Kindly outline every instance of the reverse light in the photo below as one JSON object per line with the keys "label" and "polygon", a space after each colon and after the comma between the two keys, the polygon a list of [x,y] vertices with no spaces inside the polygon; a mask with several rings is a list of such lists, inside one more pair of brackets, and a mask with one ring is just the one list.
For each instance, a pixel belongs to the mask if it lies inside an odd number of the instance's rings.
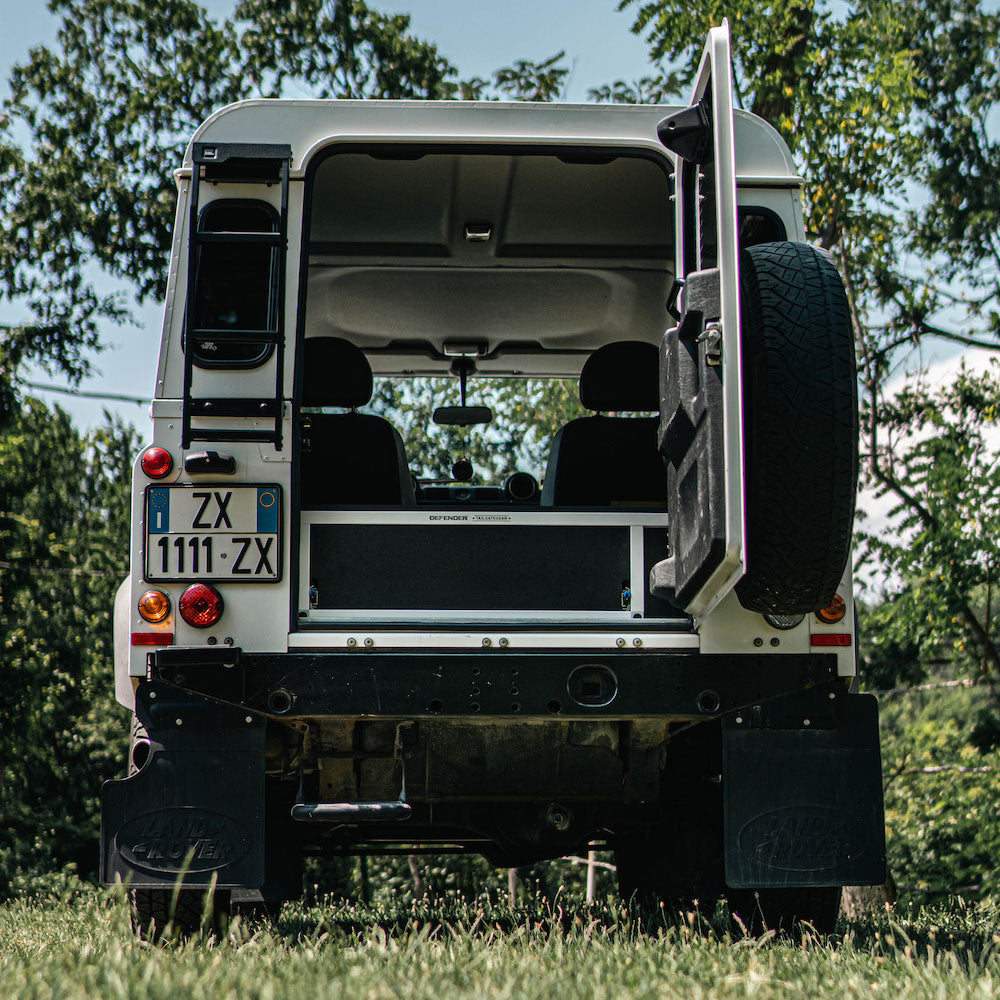
{"label": "reverse light", "polygon": [[138,603],[138,612],[146,622],[156,623],[164,621],[170,614],[171,606],[169,596],[159,591],[151,590],[143,594]]}
{"label": "reverse light", "polygon": [[141,468],[148,477],[155,479],[162,479],[170,473],[173,467],[173,459],[169,452],[159,447],[150,447],[143,452],[140,461]]}
{"label": "reverse light", "polygon": [[804,614],[779,614],[765,613],[763,616],[766,622],[774,628],[780,630],[788,630],[794,628],[804,620]]}
{"label": "reverse light", "polygon": [[834,624],[841,621],[844,617],[846,613],[846,604],[843,598],[839,594],[834,596],[833,601],[826,607],[816,611],[816,617],[822,622],[829,624]]}
{"label": "reverse light", "polygon": [[212,626],[220,619],[224,608],[224,604],[221,594],[214,588],[205,584],[198,583],[187,588],[181,596],[178,604],[181,617],[190,625],[197,628],[206,628]]}

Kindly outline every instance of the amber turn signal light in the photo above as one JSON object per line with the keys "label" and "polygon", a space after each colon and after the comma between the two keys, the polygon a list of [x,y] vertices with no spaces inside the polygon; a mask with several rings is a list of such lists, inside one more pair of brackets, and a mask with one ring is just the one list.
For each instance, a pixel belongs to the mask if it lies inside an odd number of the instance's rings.
{"label": "amber turn signal light", "polygon": [[184,621],[195,628],[206,628],[215,624],[221,616],[224,606],[221,594],[214,588],[205,584],[194,584],[186,589],[179,599],[179,612]]}
{"label": "amber turn signal light", "polygon": [[147,622],[156,623],[164,621],[170,614],[171,606],[169,598],[166,594],[153,590],[143,594],[138,603],[138,609],[141,616]]}
{"label": "amber turn signal light", "polygon": [[154,479],[162,479],[171,472],[173,465],[173,459],[169,452],[159,447],[151,447],[142,453],[140,461],[141,468],[146,475]]}
{"label": "amber turn signal light", "polygon": [[846,613],[846,603],[840,595],[836,595],[830,605],[816,612],[816,616],[820,621],[829,624],[839,623],[844,617]]}

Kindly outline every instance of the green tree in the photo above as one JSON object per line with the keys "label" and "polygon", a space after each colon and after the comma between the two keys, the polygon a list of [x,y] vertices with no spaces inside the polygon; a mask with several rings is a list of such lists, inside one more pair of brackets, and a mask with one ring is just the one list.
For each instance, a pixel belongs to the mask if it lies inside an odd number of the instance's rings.
{"label": "green tree", "polygon": [[0,734],[0,828],[6,833],[0,846],[0,898],[11,893],[31,874],[73,867],[82,875],[93,875],[97,865],[98,793],[102,780],[123,769],[126,733],[113,702],[111,615],[115,590],[127,572],[130,470],[137,443],[133,430],[112,424],[84,438],[74,429],[67,414],[29,399],[0,434],[0,554],[0,638],[0,695],[6,722]]}
{"label": "green tree", "polygon": [[[0,227],[0,287],[24,308],[24,322],[4,328],[0,381],[12,382],[22,361],[31,360],[75,378],[87,373],[101,320],[127,320],[127,295],[98,291],[92,265],[123,281],[139,301],[164,295],[176,197],[172,175],[196,126],[218,108],[241,98],[275,95],[285,83],[303,81],[322,96],[383,97],[449,97],[454,71],[432,46],[410,37],[407,17],[384,17],[363,4],[248,0],[235,6],[233,18],[217,23],[194,0],[50,0],[49,9],[62,16],[55,47],[37,46],[10,75],[11,96],[4,109],[7,133],[0,132]],[[13,122],[29,132],[29,149],[23,153],[10,138]]]}
{"label": "green tree", "polygon": [[466,457],[473,465],[476,483],[496,484],[516,470],[526,471],[542,479],[551,441],[561,424],[585,413],[578,399],[576,383],[572,380],[511,378],[507,379],[475,378],[469,378],[467,399],[470,405],[488,405],[494,413],[494,423],[466,428],[434,425],[431,417],[436,406],[459,404],[459,384],[456,378],[435,378],[380,380],[373,403],[374,408],[406,431],[407,456],[411,469],[419,478],[448,478],[455,460]]}
{"label": "green tree", "polygon": [[[883,477],[875,492],[894,501],[889,513],[898,534],[861,532],[863,555],[900,581],[893,589],[895,630],[903,629],[923,655],[948,650],[956,664],[1000,682],[1000,657],[995,630],[997,590],[1000,579],[1000,460],[997,455],[995,430],[1000,420],[1000,361],[994,359],[986,372],[978,376],[963,367],[953,383],[934,390],[917,379],[892,398],[880,402],[878,413],[868,418],[878,422],[889,445],[882,452]],[[881,636],[871,636],[876,663]]]}
{"label": "green tree", "polygon": [[[128,322],[130,298],[158,300],[164,294],[176,199],[172,175],[195,128],[215,110],[238,99],[307,93],[312,96],[373,99],[482,97],[552,98],[568,72],[556,65],[562,54],[540,63],[520,62],[487,80],[458,81],[456,69],[432,45],[411,35],[408,16],[381,14],[359,0],[239,0],[230,17],[217,22],[194,0],[50,0],[49,9],[62,17],[55,47],[37,46],[10,76],[11,95],[0,115],[0,290],[22,310],[23,320],[0,328],[0,389],[10,388],[23,362],[31,361],[75,379],[88,373],[102,322]],[[117,292],[94,280],[99,272],[121,282]],[[26,150],[14,140],[15,127],[29,136]]]}
{"label": "green tree", "polygon": [[[944,510],[930,514],[921,492],[932,485],[922,477],[957,472],[943,454],[958,441],[942,429],[937,471],[926,463],[928,442],[916,443],[927,426],[911,392],[897,400],[886,397],[886,384],[925,336],[996,350],[1000,345],[1000,243],[1000,147],[989,125],[1000,95],[997,13],[976,0],[934,0],[919,5],[870,0],[839,3],[805,0],[762,6],[749,0],[714,0],[696,7],[673,0],[621,0],[618,8],[635,10],[633,30],[649,39],[655,72],[633,85],[619,83],[593,96],[610,100],[661,94],[694,71],[706,29],[728,16],[732,29],[736,94],[743,106],[769,120],[784,136],[807,183],[803,194],[807,234],[834,255],[847,287],[858,356],[862,398],[863,480],[879,493],[891,495],[906,538],[919,529],[913,546],[877,548],[869,538],[869,555],[885,560],[896,588],[869,623],[885,632],[894,614],[899,627],[884,648],[895,650],[885,663],[935,646],[939,633],[920,623],[937,622],[944,606],[956,617],[977,658],[996,668],[996,651],[976,602],[988,569],[973,570],[983,553],[970,553],[966,536]],[[981,426],[982,416],[960,408],[975,405],[966,374],[937,402],[948,411],[951,431]],[[930,583],[928,561],[965,569]],[[991,485],[985,480],[977,487],[984,502]]]}
{"label": "green tree", "polygon": [[887,706],[885,713],[887,724],[882,724],[888,863],[898,885],[913,900],[928,903],[957,892],[968,898],[996,898],[1000,888],[1000,866],[997,861],[1000,844],[1000,830],[995,822],[996,804],[1000,797],[1000,751],[981,752],[969,744],[969,717],[975,715],[975,692],[961,691],[953,693],[928,692],[922,703],[919,694],[905,699],[917,704]]}
{"label": "green tree", "polygon": [[919,119],[923,153],[916,164],[915,177],[930,195],[908,217],[912,247],[930,263],[931,274],[918,274],[914,282],[892,290],[900,321],[924,335],[944,336],[955,342],[994,349],[1000,333],[1000,144],[997,140],[996,111],[1000,101],[1000,14],[975,0],[935,0],[914,6],[910,45],[920,84],[914,103]]}

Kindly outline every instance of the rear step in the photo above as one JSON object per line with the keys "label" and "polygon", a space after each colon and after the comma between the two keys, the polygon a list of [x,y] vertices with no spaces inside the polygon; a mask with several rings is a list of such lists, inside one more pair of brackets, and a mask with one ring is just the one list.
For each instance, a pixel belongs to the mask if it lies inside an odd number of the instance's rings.
{"label": "rear step", "polygon": [[410,804],[404,801],[368,802],[312,803],[296,803],[291,810],[292,819],[304,822],[361,823],[368,822],[399,821],[408,819],[413,811]]}

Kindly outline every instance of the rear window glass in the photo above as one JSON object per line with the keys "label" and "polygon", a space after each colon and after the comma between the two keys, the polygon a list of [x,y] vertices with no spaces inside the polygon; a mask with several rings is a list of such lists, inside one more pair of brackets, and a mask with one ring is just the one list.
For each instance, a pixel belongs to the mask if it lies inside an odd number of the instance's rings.
{"label": "rear window glass", "polygon": [[[263,363],[274,350],[271,344],[239,343],[239,333],[274,329],[278,248],[259,242],[242,242],[235,239],[205,244],[199,248],[192,326],[202,332],[218,332],[218,338],[203,341],[196,346],[194,361],[201,367],[250,367]],[[218,200],[209,204],[201,213],[198,229],[203,233],[272,233],[278,231],[278,216],[272,207],[260,201]]]}

